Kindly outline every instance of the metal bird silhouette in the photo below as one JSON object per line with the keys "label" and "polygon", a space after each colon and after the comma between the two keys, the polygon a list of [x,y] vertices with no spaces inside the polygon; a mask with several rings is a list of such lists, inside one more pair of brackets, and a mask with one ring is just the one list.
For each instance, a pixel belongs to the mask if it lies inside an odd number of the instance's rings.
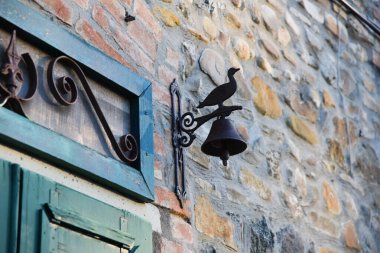
{"label": "metal bird silhouette", "polygon": [[241,69],[237,68],[230,68],[227,73],[228,79],[229,77],[229,82],[221,85],[217,87],[213,90],[211,92],[197,107],[198,108],[202,108],[206,106],[211,106],[218,105],[219,107],[223,107],[223,102],[229,98],[236,92],[237,88],[236,79],[235,81],[234,74]]}

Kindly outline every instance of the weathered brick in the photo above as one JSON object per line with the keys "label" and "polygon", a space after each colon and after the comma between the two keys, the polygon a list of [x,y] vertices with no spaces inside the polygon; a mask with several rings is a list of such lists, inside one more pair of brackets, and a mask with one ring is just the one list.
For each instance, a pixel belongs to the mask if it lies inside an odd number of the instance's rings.
{"label": "weathered brick", "polygon": [[266,152],[266,161],[269,175],[276,179],[280,179],[281,177],[280,164],[281,158],[281,154],[279,151],[273,150],[269,150],[271,151]]}
{"label": "weathered brick", "polygon": [[82,19],[77,22],[76,27],[76,31],[87,41],[94,45],[106,54],[123,64],[130,68],[133,68],[129,63],[125,61],[121,54],[120,54],[104,39],[100,33],[95,30],[89,22],[83,19]]}
{"label": "weathered brick", "polygon": [[299,19],[304,23],[310,27],[312,24],[312,23],[309,18],[304,15],[303,12],[300,11],[294,7],[290,7],[290,11],[293,15]]}
{"label": "weathered brick", "polygon": [[[185,250],[183,246],[179,243],[174,242],[169,240],[165,238],[162,238],[162,242],[160,250],[160,253],[185,253]],[[155,253],[157,253],[156,251]]]}
{"label": "weathered brick", "polygon": [[[132,2],[132,0],[122,0],[120,1],[129,7],[131,6]],[[138,2],[137,0],[136,2]]]}
{"label": "weathered brick", "polygon": [[234,245],[233,240],[233,224],[226,218],[222,217],[216,212],[214,208],[210,202],[206,197],[201,195],[197,197],[195,208],[195,218],[196,228],[201,232],[213,238],[219,238],[223,240],[227,245],[232,246]]}
{"label": "weathered brick", "polygon": [[375,150],[371,145],[367,144],[363,144],[359,149],[359,151],[357,155],[356,156],[356,171],[360,172],[363,177],[366,181],[367,182],[371,182],[376,183],[380,182],[380,162],[379,158],[378,158]]}
{"label": "weathered brick", "polygon": [[329,153],[330,159],[331,159],[337,163],[340,167],[343,167],[344,165],[344,157],[340,143],[334,140],[330,140],[329,138],[328,142],[329,148]]}
{"label": "weathered brick", "polygon": [[317,22],[322,23],[324,22],[324,14],[323,10],[316,5],[316,4],[311,1],[307,0],[302,0],[301,3],[305,9],[310,15],[313,19],[314,18]]}
{"label": "weathered brick", "polygon": [[231,39],[229,35],[226,32],[220,31],[218,38],[219,45],[224,49],[228,47],[230,43]]}
{"label": "weathered brick", "polygon": [[364,86],[367,90],[368,91],[370,92],[374,92],[376,88],[376,85],[373,80],[369,79],[364,78],[366,79],[363,80],[363,84]]}
{"label": "weathered brick", "polygon": [[365,106],[366,107],[377,114],[380,115],[380,105],[379,101],[372,96],[368,93],[366,92],[364,92],[362,93],[363,97],[363,102]]}
{"label": "weathered brick", "polygon": [[345,96],[349,96],[355,91],[356,87],[356,81],[352,74],[350,73],[353,71],[346,69],[341,69],[340,73],[341,79],[339,85],[340,88],[342,92]]}
{"label": "weathered brick", "polygon": [[125,12],[125,8],[116,0],[100,0],[100,1],[106,9],[115,19],[118,23],[122,23],[124,22]]}
{"label": "weathered brick", "polygon": [[225,63],[222,55],[216,51],[210,48],[206,48],[202,53],[200,58],[199,59],[199,63],[201,70],[209,76],[216,85],[220,85],[224,83],[225,83]]}
{"label": "weathered brick", "polygon": [[323,46],[323,41],[321,40],[320,39],[315,33],[308,29],[306,29],[306,31],[307,39],[309,43],[315,51],[320,51],[322,50],[324,45]]}
{"label": "weathered brick", "polygon": [[326,217],[320,215],[315,212],[310,212],[308,215],[310,221],[314,224],[316,229],[319,230],[328,235],[335,238],[339,238],[340,232],[340,228],[338,224],[332,220]]}
{"label": "weathered brick", "polygon": [[167,48],[166,57],[166,62],[172,66],[175,70],[178,70],[179,67],[180,55],[177,51],[170,48]]}
{"label": "weathered brick", "polygon": [[136,43],[134,43],[128,35],[122,31],[118,30],[116,30],[114,36],[114,38],[117,44],[127,53],[136,65],[146,70],[153,75],[155,71],[154,66],[152,59],[147,56],[145,52],[144,52],[138,47]]}
{"label": "weathered brick", "polygon": [[288,118],[287,125],[291,128],[294,133],[311,144],[313,145],[318,143],[318,138],[316,130],[310,126],[305,122],[294,115],[293,115]]}
{"label": "weathered brick", "polygon": [[343,42],[347,43],[348,41],[348,33],[346,27],[332,15],[330,14],[326,14],[325,22],[325,26],[336,36],[340,38]]}
{"label": "weathered brick", "polygon": [[352,196],[347,192],[345,192],[345,198],[343,199],[344,205],[348,215],[352,218],[356,220],[358,218],[358,214],[359,214],[354,200]]}
{"label": "weathered brick", "polygon": [[233,27],[237,29],[240,29],[241,27],[241,23],[237,17],[233,14],[229,12],[225,14],[225,18],[228,23]]}
{"label": "weathered brick", "polygon": [[155,6],[154,9],[154,13],[159,16],[165,25],[169,27],[175,27],[180,25],[180,20],[178,16],[172,11],[171,10],[166,8],[162,8],[158,6]]}
{"label": "weathered brick", "polygon": [[289,192],[284,192],[282,195],[284,203],[289,209],[293,218],[298,218],[302,216],[303,215],[303,211],[301,206],[296,196],[293,194]]}
{"label": "weathered brick", "polygon": [[321,248],[320,248],[319,252],[322,253],[336,253],[336,251],[334,251],[328,248],[323,247]]}
{"label": "weathered brick", "polygon": [[227,195],[227,199],[234,203],[236,203],[240,205],[247,205],[248,203],[247,196],[243,194],[240,190],[233,188],[228,188],[226,189]]}
{"label": "weathered brick", "polygon": [[236,54],[240,59],[245,60],[249,60],[251,55],[250,52],[250,48],[247,42],[243,39],[239,38],[235,38],[234,41],[233,46],[234,44],[234,50]]}
{"label": "weathered brick", "polygon": [[339,215],[341,212],[341,206],[339,198],[337,194],[333,188],[327,181],[323,181],[322,186],[322,192],[325,203],[328,211],[333,214],[335,215]]}
{"label": "weathered brick", "polygon": [[299,94],[294,94],[292,93],[287,96],[285,100],[287,104],[291,107],[292,110],[298,114],[303,116],[304,117],[312,123],[316,122],[318,118],[317,119],[318,116],[316,108],[313,106],[311,102],[307,101],[301,101]]}
{"label": "weathered brick", "polygon": [[153,88],[153,97],[154,101],[156,101],[165,105],[169,107],[170,105],[171,107],[171,99],[168,87],[167,86],[161,85],[155,81],[154,80],[152,84]]}
{"label": "weathered brick", "polygon": [[301,32],[301,30],[299,26],[296,22],[292,16],[289,12],[287,12],[285,18],[286,22],[290,27],[293,32],[296,36],[300,36]]}
{"label": "weathered brick", "polygon": [[110,33],[110,26],[109,21],[104,10],[102,6],[98,5],[97,5],[95,6],[94,6],[92,14],[93,19],[108,33]]}
{"label": "weathered brick", "polygon": [[170,222],[172,237],[179,241],[191,244],[193,243],[193,236],[192,229],[191,225],[187,223],[184,219],[176,215],[172,214],[170,216]]}
{"label": "weathered brick", "polygon": [[294,177],[296,189],[298,193],[298,195],[304,198],[307,196],[307,186],[306,177],[304,171],[298,167],[294,170]]}
{"label": "weathered brick", "polygon": [[240,8],[242,4],[242,0],[231,0],[232,3],[235,7]]}
{"label": "weathered brick", "polygon": [[282,49],[282,53],[285,59],[289,62],[294,66],[297,66],[296,55],[288,49],[284,49],[283,51]]}
{"label": "weathered brick", "polygon": [[195,146],[197,145],[191,145],[189,149],[190,159],[192,160],[201,166],[202,169],[209,169],[210,167],[210,156],[205,155],[201,150],[200,147]]}
{"label": "weathered brick", "polygon": [[372,62],[379,71],[380,69],[380,53],[375,51],[374,49],[372,52]]}
{"label": "weathered brick", "polygon": [[176,77],[177,79],[177,75],[167,67],[163,65],[160,65],[158,69],[158,77],[160,81],[163,85],[169,85]]}
{"label": "weathered brick", "polygon": [[348,29],[350,30],[350,34],[351,34],[353,38],[355,38],[360,41],[362,41],[369,44],[374,44],[375,40],[374,36],[371,33],[364,25],[361,21],[356,18],[351,16],[349,16],[347,22]]}
{"label": "weathered brick", "polygon": [[213,184],[208,181],[204,180],[200,178],[195,178],[195,182],[206,192],[213,195],[215,197],[219,199],[221,199],[221,194],[216,187],[215,184]]}
{"label": "weathered brick", "polygon": [[149,8],[145,2],[146,1],[135,1],[135,6],[134,4],[136,15],[137,20],[141,21],[147,27],[145,28],[151,31],[154,35],[154,37],[157,41],[161,41],[162,37],[162,33],[160,24],[158,22],[153,15]]}
{"label": "weathered brick", "polygon": [[346,245],[349,248],[360,250],[361,248],[356,230],[355,225],[351,220],[344,225],[344,237]]}
{"label": "weathered brick", "polygon": [[261,11],[261,15],[262,15],[265,26],[269,32],[270,31],[273,35],[276,35],[277,32],[280,27],[280,21],[275,12],[270,7],[266,5],[262,5],[260,9]]}
{"label": "weathered brick", "polygon": [[162,161],[158,160],[155,160],[154,165],[154,175],[155,179],[160,180],[164,179],[163,178],[162,169],[163,164],[162,166]]}
{"label": "weathered brick", "polygon": [[184,206],[185,207],[181,208],[180,203],[177,197],[173,191],[169,191],[169,189],[163,187],[157,186],[156,188],[155,186],[155,191],[156,195],[155,204],[168,209],[173,213],[185,218],[189,219],[191,216],[190,209],[189,211],[190,206],[190,202],[191,201],[187,200],[184,202]]}
{"label": "weathered brick", "polygon": [[165,148],[166,144],[165,146],[164,140],[162,134],[156,133],[154,133],[154,147],[155,153],[160,154],[158,155],[164,156],[166,155]]}
{"label": "weathered brick", "polygon": [[71,6],[66,2],[62,0],[34,0],[35,2],[41,6],[41,7],[55,15],[58,18],[64,22],[70,25],[73,25],[73,11]]}
{"label": "weathered brick", "polygon": [[218,28],[217,27],[210,18],[206,17],[204,17],[203,20],[203,28],[204,30],[208,35],[211,41],[212,40],[213,40],[218,36],[219,32]]}
{"label": "weathered brick", "polygon": [[258,57],[257,58],[257,65],[262,69],[270,74],[273,73],[273,69],[271,65],[266,58],[260,56]]}
{"label": "weathered brick", "polygon": [[291,39],[291,37],[287,29],[285,28],[280,28],[277,33],[277,39],[280,44],[284,47],[285,47],[290,43]]}
{"label": "weathered brick", "polygon": [[77,5],[83,9],[88,9],[89,5],[89,0],[74,0]]}
{"label": "weathered brick", "polygon": [[[352,121],[349,121],[348,128],[348,132],[347,129],[346,120],[343,118],[334,117],[333,119],[333,123],[335,127],[335,139],[341,144],[342,148],[345,148],[348,144],[350,140],[350,145],[351,144],[353,144],[356,142],[357,138],[357,132],[356,127]],[[347,131],[349,135],[349,140],[348,138]]]}
{"label": "weathered brick", "polygon": [[208,38],[204,35],[195,29],[191,27],[188,27],[187,29],[190,34],[191,34],[199,40],[205,42],[206,44],[210,42]]}
{"label": "weathered brick", "polygon": [[283,14],[284,10],[286,10],[285,6],[284,8],[284,3],[286,3],[285,1],[277,0],[267,0],[267,1],[275,10],[281,14]]}
{"label": "weathered brick", "polygon": [[277,60],[280,56],[280,52],[278,48],[271,40],[262,38],[261,43],[264,47],[267,52]]}
{"label": "weathered brick", "polygon": [[247,127],[241,124],[242,123],[237,123],[237,129],[242,138],[247,141],[248,139],[249,141],[249,135]]}
{"label": "weathered brick", "polygon": [[281,253],[287,253],[304,252],[305,248],[303,239],[297,231],[295,231],[293,227],[288,227],[277,233],[281,235]]}
{"label": "weathered brick", "polygon": [[251,80],[252,84],[255,88],[256,89],[258,94],[257,95],[254,99],[254,103],[259,112],[266,116],[268,116],[274,119],[276,119],[282,116],[282,111],[277,94],[266,84],[265,83],[260,77],[257,76]]}
{"label": "weathered brick", "polygon": [[332,97],[328,91],[324,90],[323,93],[323,102],[325,107],[335,108],[335,103]]}
{"label": "weathered brick", "polygon": [[270,189],[266,185],[265,186],[263,181],[258,178],[252,173],[247,169],[242,168],[244,169],[241,169],[239,179],[242,184],[247,187],[258,193],[261,198],[265,200],[269,200],[270,201],[272,197],[272,193]]}
{"label": "weathered brick", "polygon": [[147,54],[153,61],[155,61],[157,53],[157,44],[156,42],[151,35],[149,31],[145,29],[145,27],[141,25],[139,21],[134,21],[136,22],[131,22],[127,27],[127,31],[130,36]]}

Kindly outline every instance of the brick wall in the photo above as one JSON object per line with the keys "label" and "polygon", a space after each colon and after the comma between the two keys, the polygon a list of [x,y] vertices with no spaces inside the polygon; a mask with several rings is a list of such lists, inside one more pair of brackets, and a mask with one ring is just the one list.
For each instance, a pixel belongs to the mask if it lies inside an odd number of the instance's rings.
{"label": "brick wall", "polygon": [[[217,1],[181,0],[144,1],[140,0],[24,0],[24,2],[73,32],[108,55],[152,81],[154,94],[154,125],[156,196],[155,206],[160,210],[161,229],[154,232],[155,252],[380,252],[380,51],[380,41],[355,18],[327,0],[269,0],[265,1],[223,0]],[[194,108],[216,85],[224,82],[227,69],[232,66],[241,68],[237,75],[238,91],[231,103],[243,105],[244,110],[231,115],[239,131],[248,144],[248,149],[242,154],[231,158],[226,168],[217,158],[210,158],[201,153],[200,145],[207,135],[208,125],[197,130],[197,140],[187,151],[187,176],[188,200],[182,209],[173,192],[174,176],[172,153],[169,85],[173,78],[177,79],[184,95],[184,108],[200,115],[206,111]],[[353,0],[358,10],[380,24],[379,1],[362,2]],[[137,19],[129,24],[124,22],[125,9]]]}

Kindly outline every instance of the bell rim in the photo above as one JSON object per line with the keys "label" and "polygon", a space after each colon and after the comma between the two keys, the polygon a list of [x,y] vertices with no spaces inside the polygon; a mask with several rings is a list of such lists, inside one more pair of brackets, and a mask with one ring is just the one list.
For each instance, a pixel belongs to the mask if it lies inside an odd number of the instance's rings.
{"label": "bell rim", "polygon": [[[233,144],[235,148],[228,148],[228,146],[227,144],[227,148],[229,152],[230,157],[231,156],[239,154],[243,152],[247,149],[248,146],[246,142],[243,140],[234,139],[230,138],[226,138],[225,141],[232,141],[236,143],[234,144]],[[220,156],[222,150],[226,148],[226,147],[222,148],[213,148],[216,150],[211,152],[212,151],[208,150],[207,144],[203,143],[201,147],[201,151],[207,155],[218,157]]]}

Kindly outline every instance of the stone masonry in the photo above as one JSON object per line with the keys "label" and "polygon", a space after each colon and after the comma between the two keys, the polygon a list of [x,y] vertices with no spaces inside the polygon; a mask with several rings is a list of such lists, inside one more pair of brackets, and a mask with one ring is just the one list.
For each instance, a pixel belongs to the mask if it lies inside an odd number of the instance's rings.
{"label": "stone masonry", "polygon": [[[161,231],[154,231],[154,253],[269,252],[307,253],[346,252],[380,252],[380,39],[355,18],[328,0],[155,0],[22,0],[28,5],[85,40],[103,52],[151,81],[153,86],[156,200],[153,204],[160,210]],[[208,157],[201,152],[200,146],[208,134],[209,124],[198,129],[196,142],[187,150],[187,185],[188,199],[182,209],[174,193],[174,172],[171,141],[171,123],[169,85],[174,78],[179,82],[184,99],[182,107],[199,115],[207,113],[207,109],[196,110],[195,106],[214,88],[226,81],[226,70],[231,67],[241,68],[236,76],[239,91],[226,103],[240,105],[245,109],[231,115],[241,135],[249,145],[244,153],[230,158],[228,166],[224,167],[218,158]],[[380,1],[352,1],[358,10],[380,25]],[[137,19],[127,24],[124,20],[125,10]]]}

